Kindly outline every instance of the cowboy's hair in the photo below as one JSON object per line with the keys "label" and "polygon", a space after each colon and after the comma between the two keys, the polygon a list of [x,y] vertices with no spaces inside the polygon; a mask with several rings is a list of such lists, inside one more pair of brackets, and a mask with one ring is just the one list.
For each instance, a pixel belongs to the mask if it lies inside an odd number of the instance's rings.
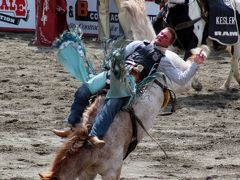
{"label": "cowboy's hair", "polygon": [[167,29],[171,32],[172,36],[172,44],[176,41],[177,37],[177,35],[174,29],[170,27],[166,27],[166,29]]}

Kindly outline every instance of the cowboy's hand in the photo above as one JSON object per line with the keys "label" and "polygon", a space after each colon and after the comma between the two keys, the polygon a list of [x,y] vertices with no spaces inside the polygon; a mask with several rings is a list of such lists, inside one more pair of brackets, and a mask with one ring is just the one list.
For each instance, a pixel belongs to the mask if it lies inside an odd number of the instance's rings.
{"label": "cowboy's hand", "polygon": [[194,57],[194,61],[198,64],[202,64],[206,58],[206,54],[201,50],[199,54],[196,54],[195,59]]}

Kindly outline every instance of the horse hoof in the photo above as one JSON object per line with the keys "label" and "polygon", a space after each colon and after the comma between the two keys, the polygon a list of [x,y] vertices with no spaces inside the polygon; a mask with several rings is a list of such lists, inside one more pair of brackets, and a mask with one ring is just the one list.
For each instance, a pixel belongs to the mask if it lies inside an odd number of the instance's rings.
{"label": "horse hoof", "polygon": [[199,91],[198,92],[202,90],[202,85],[198,80],[194,80],[196,81],[193,81],[191,85],[192,85],[192,87],[195,91]]}
{"label": "horse hoof", "polygon": [[219,89],[225,91],[229,91],[230,89],[230,87],[226,85],[222,85],[222,87],[221,85]]}

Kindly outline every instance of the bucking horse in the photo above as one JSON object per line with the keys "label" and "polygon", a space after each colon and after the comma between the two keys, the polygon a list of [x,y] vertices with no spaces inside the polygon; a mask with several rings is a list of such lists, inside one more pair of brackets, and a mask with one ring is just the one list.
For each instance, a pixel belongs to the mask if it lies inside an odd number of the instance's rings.
{"label": "bucking horse", "polygon": [[[121,171],[124,160],[131,149],[135,144],[139,143],[152,127],[156,117],[165,106],[169,99],[170,92],[180,93],[186,91],[191,88],[191,79],[185,86],[179,86],[163,75],[159,74],[153,80],[149,82],[142,88],[141,93],[133,102],[132,107],[127,111],[120,111],[116,116],[108,131],[104,138],[105,145],[102,149],[94,148],[88,141],[88,129],[96,114],[96,111],[102,106],[103,97],[99,96],[86,110],[83,115],[82,123],[74,131],[68,138],[63,145],[58,151],[54,159],[48,172],[39,174],[41,179],[42,180],[73,180],[77,179],[84,180],[91,180],[95,179],[97,175],[101,176],[103,180],[116,180],[120,179]],[[123,2],[122,7],[129,13],[129,22],[135,40],[139,40],[144,39],[153,40],[156,35],[150,21],[145,12],[145,4],[144,0],[130,0]],[[187,69],[192,62],[190,61],[185,61],[176,54],[170,51],[166,51],[166,56],[173,56],[171,59],[176,66],[183,70]],[[132,122],[132,119],[136,119],[137,120]],[[152,108],[145,108],[150,106]]]}

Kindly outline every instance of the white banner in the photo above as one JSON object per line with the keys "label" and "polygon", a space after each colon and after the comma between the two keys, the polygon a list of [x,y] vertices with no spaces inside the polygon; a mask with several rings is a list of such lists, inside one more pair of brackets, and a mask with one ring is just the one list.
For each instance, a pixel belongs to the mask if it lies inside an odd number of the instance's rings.
{"label": "white banner", "polygon": [[[68,5],[67,10],[68,10],[67,17],[68,24],[71,26],[71,24],[75,24],[80,26],[85,34],[96,35],[98,34],[98,21],[97,4],[97,0],[67,0]],[[119,25],[118,16],[118,11],[114,0],[109,0],[109,10],[110,16],[109,14],[110,22],[110,34],[114,36],[122,34],[122,31]],[[155,4],[153,0],[149,0],[145,2],[147,12],[151,20],[158,14],[159,10],[159,5]]]}
{"label": "white banner", "polygon": [[98,21],[97,4],[97,0],[90,0],[89,4],[87,0],[67,0],[67,21],[70,26],[72,25],[70,24],[75,24],[80,26],[84,33],[89,34],[97,34],[98,30]]}
{"label": "white banner", "polygon": [[121,34],[123,34],[123,32],[121,28],[120,27],[118,17],[118,10],[114,0],[109,0],[109,16],[110,34],[112,36],[117,36]]}
{"label": "white banner", "polygon": [[[36,0],[0,0],[0,30],[2,29],[7,30],[32,31],[36,30]],[[74,24],[79,25],[82,29],[85,34],[94,35],[98,35],[98,21],[97,4],[97,0],[67,0],[67,20],[69,25]],[[109,0],[110,26],[110,33],[114,36],[122,34],[122,31],[119,25],[118,18],[118,11],[114,0]],[[151,20],[154,18],[159,11],[159,5],[155,4],[153,0],[147,0],[145,1],[147,12]]]}
{"label": "white banner", "polygon": [[8,30],[8,29],[28,31],[34,31],[36,27],[36,7],[35,0],[0,0],[0,29]]}

